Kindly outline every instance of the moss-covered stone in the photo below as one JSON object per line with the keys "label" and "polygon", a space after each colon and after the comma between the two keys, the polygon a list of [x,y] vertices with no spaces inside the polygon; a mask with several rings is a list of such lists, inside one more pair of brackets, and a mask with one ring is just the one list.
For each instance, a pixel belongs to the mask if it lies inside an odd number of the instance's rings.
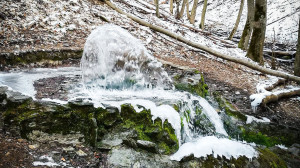
{"label": "moss-covered stone", "polygon": [[206,85],[203,77],[201,74],[201,78],[198,83],[193,85],[194,84],[186,83],[181,83],[179,82],[174,84],[176,89],[178,90],[190,92],[191,93],[202,97],[206,97],[208,94],[208,88],[207,83]]}
{"label": "moss-covered stone", "polygon": [[243,121],[245,122],[247,119],[247,117],[243,114],[235,109],[232,104],[225,99],[219,94],[221,93],[215,92],[214,91],[213,95],[215,99],[218,103],[220,108],[225,111],[226,114],[233,117]]}
{"label": "moss-covered stone", "polygon": [[140,140],[144,140],[153,142],[157,144],[161,153],[168,154],[170,154],[176,152],[179,146],[178,145],[178,141],[174,130],[167,120],[163,122],[162,121],[162,120],[158,118],[153,121],[152,116],[150,111],[145,109],[141,112],[137,113],[132,106],[128,104],[125,104],[121,106],[121,116],[123,120],[124,124],[124,127],[128,128],[133,129],[137,132],[139,141]]}
{"label": "moss-covered stone", "polygon": [[26,99],[18,103],[7,100],[8,102],[5,107],[3,114],[2,114],[6,128],[16,127],[15,130],[20,132],[20,133],[23,138],[27,138],[30,133],[34,130],[38,130],[50,134],[58,133],[59,134],[71,134],[79,132],[83,134],[85,142],[92,146],[96,146],[101,137],[116,127],[121,127],[135,130],[138,135],[136,140],[145,140],[153,142],[157,144],[161,152],[167,154],[174,153],[178,148],[178,141],[176,136],[174,130],[167,120],[163,122],[159,119],[156,119],[153,123],[151,112],[145,109],[138,114],[130,104],[121,105],[121,114],[116,107],[107,107],[106,109],[100,108],[94,108],[92,104],[85,104],[81,102],[72,102],[65,105],[60,105],[48,102],[37,102],[30,99]]}
{"label": "moss-covered stone", "polygon": [[259,161],[261,167],[280,168],[286,168],[287,166],[285,162],[286,161],[284,161],[274,153],[267,148],[264,149],[259,149],[260,154],[259,155],[258,161]]}

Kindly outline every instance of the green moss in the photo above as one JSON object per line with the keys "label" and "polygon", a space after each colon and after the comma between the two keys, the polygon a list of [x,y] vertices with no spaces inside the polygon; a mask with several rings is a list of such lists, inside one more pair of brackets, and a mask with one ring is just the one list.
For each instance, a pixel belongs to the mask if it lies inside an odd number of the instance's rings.
{"label": "green moss", "polygon": [[244,122],[248,121],[247,120],[247,117],[245,115],[238,111],[234,109],[233,105],[221,96],[218,92],[214,92],[213,95],[215,99],[218,103],[220,108],[224,110],[226,114],[230,116],[240,120]]}
{"label": "green moss", "polygon": [[177,90],[186,91],[196,95],[198,95],[202,97],[204,97],[208,95],[208,86],[205,84],[203,76],[201,74],[201,78],[198,83],[198,84],[195,85],[182,83],[175,83],[175,87]]}
{"label": "green moss", "polygon": [[258,131],[256,131],[246,130],[246,129],[241,127],[240,130],[241,128],[242,133],[241,138],[246,141],[249,142],[253,142],[257,144],[263,145],[268,147],[275,146],[277,144],[281,144],[282,140],[280,138],[272,136],[269,136]]}
{"label": "green moss", "polygon": [[168,152],[175,153],[178,148],[178,141],[174,130],[167,120],[162,123],[162,120],[158,118],[154,120],[154,123],[152,120],[152,116],[150,110],[145,109],[138,113],[135,111],[133,107],[129,104],[123,104],[125,105],[121,105],[121,116],[125,125],[122,126],[128,129],[134,129],[137,133],[138,137],[137,138],[141,140],[145,140],[153,142],[161,146],[164,146],[161,144],[168,145],[168,150],[165,146],[163,150],[163,151]]}
{"label": "green moss", "polygon": [[195,70],[194,72],[195,74],[199,74],[202,73],[198,70]]}
{"label": "green moss", "polygon": [[287,166],[285,162],[279,157],[274,153],[267,148],[263,149],[259,149],[260,154],[258,160],[260,164],[261,167],[265,167],[278,168],[286,168]]}
{"label": "green moss", "polygon": [[174,104],[173,107],[178,113],[180,110],[179,106],[176,104]]}
{"label": "green moss", "polygon": [[178,82],[182,76],[178,74],[174,76],[173,79]]}

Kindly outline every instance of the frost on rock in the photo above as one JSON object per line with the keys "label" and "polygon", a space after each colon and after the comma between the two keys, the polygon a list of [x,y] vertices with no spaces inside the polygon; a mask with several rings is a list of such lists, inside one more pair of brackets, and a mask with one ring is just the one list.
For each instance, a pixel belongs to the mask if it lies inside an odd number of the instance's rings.
{"label": "frost on rock", "polygon": [[121,89],[133,86],[138,87],[151,86],[171,87],[171,81],[167,74],[163,69],[161,63],[154,59],[148,52],[141,42],[125,30],[118,26],[107,24],[108,25],[101,26],[94,30],[89,36],[85,44],[84,51],[81,62],[81,66],[83,73],[83,78],[84,84],[88,87],[98,87],[106,89]]}

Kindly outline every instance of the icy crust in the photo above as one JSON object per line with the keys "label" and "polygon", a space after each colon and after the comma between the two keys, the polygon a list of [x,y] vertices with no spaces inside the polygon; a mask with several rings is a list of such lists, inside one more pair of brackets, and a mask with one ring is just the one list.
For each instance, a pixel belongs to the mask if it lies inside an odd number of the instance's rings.
{"label": "icy crust", "polygon": [[130,33],[118,26],[108,24],[106,25],[100,26],[90,34],[85,44],[81,64],[82,73],[84,84],[88,87],[98,87],[106,89],[121,89],[133,86],[139,87],[150,86],[166,86],[171,83],[171,81],[167,74],[163,69],[161,63],[159,62],[151,55],[148,52],[141,42],[130,34]]}
{"label": "icy crust", "polygon": [[208,155],[213,154],[214,157],[221,156],[225,156],[228,160],[232,157],[237,158],[241,156],[245,156],[248,158],[252,158],[257,156],[258,155],[254,148],[251,146],[242,142],[230,140],[225,138],[218,138],[214,136],[209,136],[205,137],[202,137],[197,140],[193,142],[189,142],[182,145],[176,153],[171,156],[170,157],[171,160],[175,160],[180,161],[183,157],[188,156],[194,153],[194,157],[205,157]]}
{"label": "icy crust", "polygon": [[60,75],[71,76],[79,75],[80,74],[80,70],[79,68],[71,67],[66,67],[62,68],[53,69],[47,68],[40,68],[32,69],[27,71],[13,72],[8,73],[6,72],[1,72],[0,75],[0,86],[7,86],[13,90],[16,91],[20,92],[35,99],[36,90],[35,90],[33,85],[35,80],[36,81],[40,79],[45,78],[55,77]]}

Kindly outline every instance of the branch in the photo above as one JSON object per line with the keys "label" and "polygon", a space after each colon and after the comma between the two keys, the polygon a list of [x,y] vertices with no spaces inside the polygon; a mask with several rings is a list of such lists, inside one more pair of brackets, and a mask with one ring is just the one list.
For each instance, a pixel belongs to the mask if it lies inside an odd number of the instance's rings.
{"label": "branch", "polygon": [[273,102],[277,102],[279,99],[286,98],[294,96],[300,96],[300,89],[290,89],[290,90],[278,92],[272,93],[272,94],[265,97],[262,101],[262,105],[265,106],[266,106],[266,104]]}
{"label": "branch", "polygon": [[168,36],[184,43],[190,46],[200,49],[217,57],[233,62],[238,63],[263,73],[275,76],[280,77],[298,82],[300,82],[300,77],[299,77],[282,72],[269,69],[265,68],[254,63],[246,59],[237,58],[226,55],[211,49],[207,47],[184,38],[184,37],[178,35],[158,26],[153,25],[147,22],[132,15],[126,13],[120,9],[118,8],[108,0],[105,0],[106,4],[121,14],[125,15],[129,18],[138,23],[144,26],[146,26],[153,30],[164,34]]}

